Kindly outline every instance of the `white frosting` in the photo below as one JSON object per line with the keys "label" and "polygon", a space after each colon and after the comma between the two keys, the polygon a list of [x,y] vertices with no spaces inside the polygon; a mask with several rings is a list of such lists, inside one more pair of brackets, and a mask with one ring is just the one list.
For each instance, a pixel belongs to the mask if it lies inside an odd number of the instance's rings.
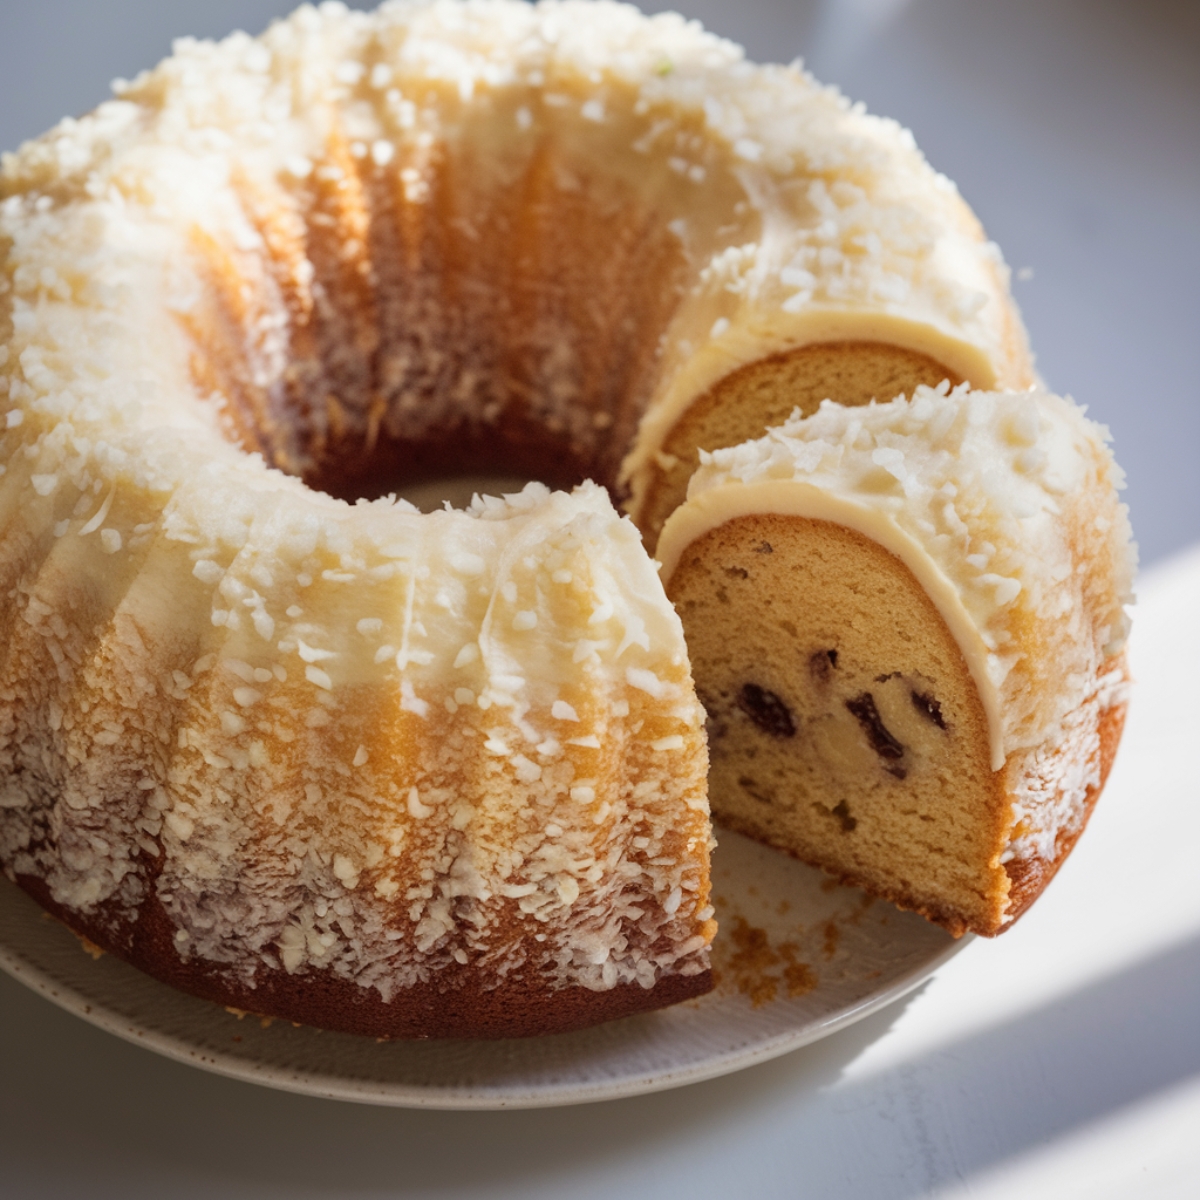
{"label": "white frosting", "polygon": [[965,385],[951,394],[921,387],[912,399],[848,409],[827,401],[813,417],[792,420],[758,440],[703,456],[685,504],[667,521],[657,550],[667,580],[690,542],[731,518],[757,512],[787,513],[831,521],[857,529],[903,560],[935,603],[964,654],[988,716],[995,770],[1016,750],[1039,746],[1092,694],[1101,660],[1120,651],[1126,635],[1135,557],[1125,508],[1115,497],[1123,479],[1106,446],[1107,434],[1071,402],[1040,392],[1009,394],[970,392]]}

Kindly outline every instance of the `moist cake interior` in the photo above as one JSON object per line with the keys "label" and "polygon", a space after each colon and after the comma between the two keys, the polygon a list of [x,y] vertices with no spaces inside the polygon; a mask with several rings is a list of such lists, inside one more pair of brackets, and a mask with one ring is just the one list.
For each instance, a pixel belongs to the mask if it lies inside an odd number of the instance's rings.
{"label": "moist cake interior", "polygon": [[857,532],[828,521],[762,513],[721,524],[688,547],[667,588],[683,620],[700,699],[708,714],[711,802],[715,818],[789,851],[963,932],[962,913],[982,925],[997,920],[1007,884],[994,855],[1003,838],[1005,811],[991,768],[987,720],[961,653],[940,615],[907,568],[889,552]]}

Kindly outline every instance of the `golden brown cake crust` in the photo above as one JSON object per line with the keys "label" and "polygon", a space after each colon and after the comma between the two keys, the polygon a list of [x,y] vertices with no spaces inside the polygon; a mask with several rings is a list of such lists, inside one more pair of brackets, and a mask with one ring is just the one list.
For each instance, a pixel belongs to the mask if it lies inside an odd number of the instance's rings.
{"label": "golden brown cake crust", "polygon": [[[1062,832],[1058,835],[1054,860],[1035,858],[1015,859],[1004,866],[1011,882],[1009,896],[1010,904],[1003,930],[1010,928],[1045,890],[1069,855],[1086,827],[1111,770],[1122,734],[1127,712],[1127,703],[1119,703],[1101,712],[1099,722],[1099,782],[1087,788],[1083,817],[1074,828]],[[1123,671],[1124,655],[1120,665],[1113,668]]]}

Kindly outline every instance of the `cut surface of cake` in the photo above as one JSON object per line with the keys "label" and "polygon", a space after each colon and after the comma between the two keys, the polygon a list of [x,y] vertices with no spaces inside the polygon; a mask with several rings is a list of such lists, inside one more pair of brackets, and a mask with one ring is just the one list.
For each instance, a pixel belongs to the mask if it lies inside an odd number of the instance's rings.
{"label": "cut surface of cake", "polygon": [[914,398],[852,410],[826,402],[813,417],[791,420],[758,441],[713,454],[692,482],[688,502],[669,519],[658,548],[669,592],[683,620],[699,694],[709,716],[711,803],[718,819],[928,916],[954,932],[999,933],[1043,890],[1082,828],[1112,760],[1125,702],[1124,642],[1134,560],[1127,518],[1115,491],[1122,480],[1099,430],[1071,403],[1043,393],[995,394],[919,389]]}

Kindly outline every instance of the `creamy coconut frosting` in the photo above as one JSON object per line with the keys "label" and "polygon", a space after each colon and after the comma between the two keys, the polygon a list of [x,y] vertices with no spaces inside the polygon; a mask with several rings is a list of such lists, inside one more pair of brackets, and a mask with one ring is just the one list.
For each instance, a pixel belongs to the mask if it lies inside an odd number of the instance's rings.
{"label": "creamy coconut frosting", "polygon": [[688,502],[668,521],[658,547],[668,580],[683,550],[703,533],[737,516],[758,512],[788,513],[846,524],[878,542],[905,562],[935,603],[964,654],[988,716],[995,770],[1013,753],[1041,746],[1061,732],[1064,719],[1091,698],[1104,659],[1119,653],[1125,641],[1136,557],[1125,507],[1116,500],[1123,478],[1107,447],[1107,431],[1087,420],[1075,404],[1040,391],[1013,394],[972,392],[965,386],[952,392],[920,388],[912,399],[849,409],[827,402],[810,418],[792,420],[758,440],[706,456],[689,489]]}

